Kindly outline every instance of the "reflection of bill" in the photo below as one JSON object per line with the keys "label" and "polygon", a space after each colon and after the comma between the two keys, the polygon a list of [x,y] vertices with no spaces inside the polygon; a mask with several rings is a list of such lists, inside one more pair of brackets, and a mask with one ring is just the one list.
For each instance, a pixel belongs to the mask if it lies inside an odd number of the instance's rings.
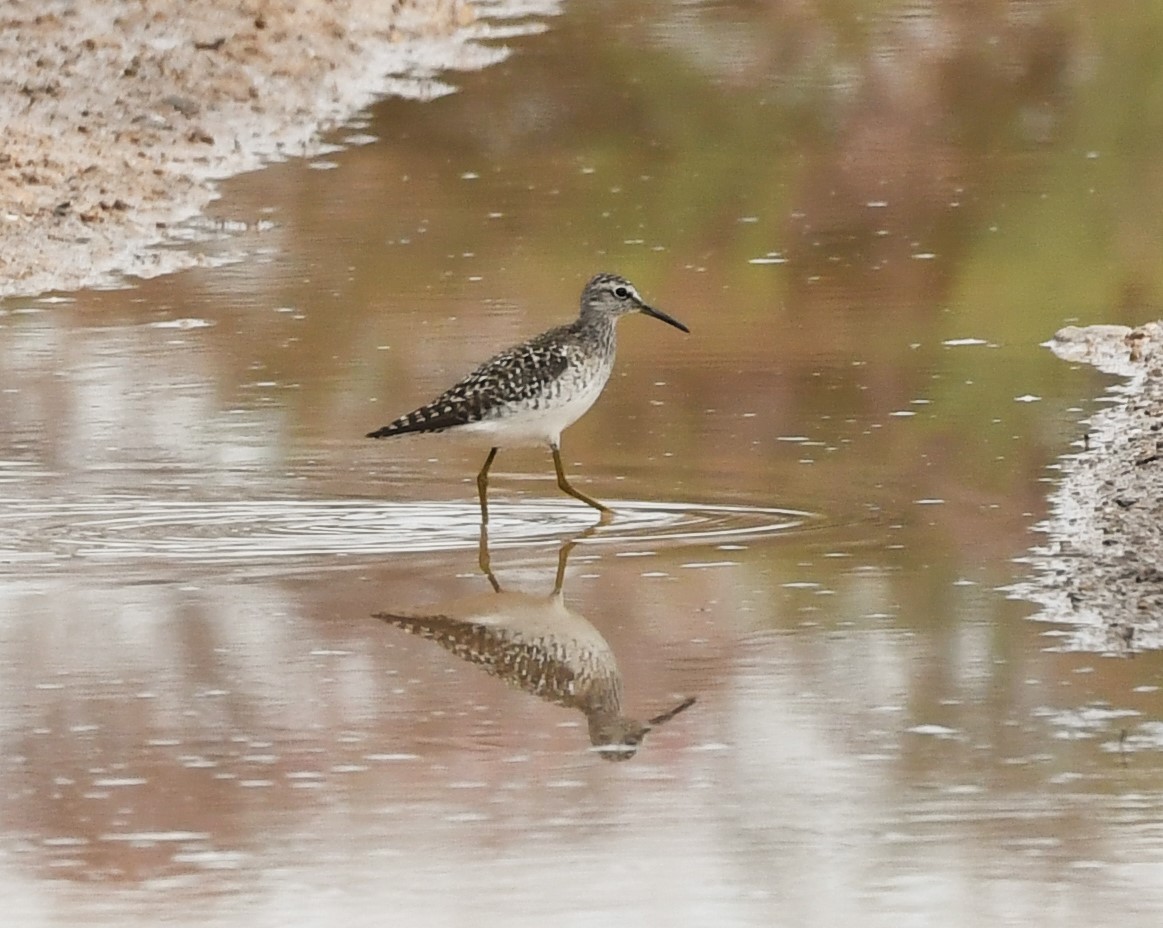
{"label": "reflection of bill", "polygon": [[591,743],[604,759],[621,760],[633,757],[646,734],[691,706],[696,700],[691,696],[664,713],[643,721],[622,715],[622,679],[609,643],[588,620],[564,606],[562,586],[568,555],[575,542],[567,542],[561,546],[553,592],[547,596],[503,591],[488,566],[487,536],[482,535],[482,562],[494,591],[431,606],[423,613],[378,612],[374,617],[437,643],[460,658],[517,687],[550,702],[582,712],[586,716]]}

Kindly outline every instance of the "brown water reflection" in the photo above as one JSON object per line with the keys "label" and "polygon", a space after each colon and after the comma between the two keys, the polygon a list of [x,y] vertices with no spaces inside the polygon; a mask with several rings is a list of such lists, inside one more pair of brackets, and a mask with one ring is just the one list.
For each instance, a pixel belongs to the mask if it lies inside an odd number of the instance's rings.
{"label": "brown water reflection", "polygon": [[546,597],[504,590],[492,569],[487,530],[482,524],[479,561],[493,592],[427,606],[421,611],[379,611],[374,617],[412,634],[436,642],[455,656],[514,686],[557,705],[580,711],[586,719],[590,742],[603,759],[626,760],[635,755],[645,735],[693,705],[695,696],[644,722],[623,713],[622,677],[612,650],[602,634],[581,615],[567,608],[563,601],[563,588],[569,553],[585,534],[561,544],[552,592]]}
{"label": "brown water reflection", "polygon": [[[0,324],[0,886],[15,924],[332,924],[491,922],[790,924],[1156,924],[1163,909],[1163,658],[1058,652],[1054,630],[1023,621],[1033,608],[1006,599],[1054,472],[1103,380],[1060,363],[1037,344],[1067,321],[1136,323],[1160,315],[1163,133],[1155,131],[1160,14],[1149,4],[1110,15],[1097,3],[912,3],[891,7],[659,3],[575,3],[505,64],[464,80],[462,94],[427,103],[386,102],[351,131],[380,137],[308,167],[290,163],[228,185],[220,215],[251,228],[204,244],[208,267],[126,290],[4,304]],[[627,321],[617,372],[601,401],[563,439],[576,483],[625,515],[573,551],[563,603],[606,640],[627,685],[624,712],[647,718],[684,693],[699,703],[651,736],[631,764],[606,764],[586,750],[582,717],[504,685],[449,653],[369,618],[476,593],[475,450],[422,439],[385,448],[360,438],[392,413],[426,399],[497,348],[571,317],[580,284],[599,268],[625,272],[695,333],[672,341]],[[541,451],[507,453],[494,482],[493,554],[511,587],[544,590],[561,543],[590,523],[585,508],[559,498]]]}

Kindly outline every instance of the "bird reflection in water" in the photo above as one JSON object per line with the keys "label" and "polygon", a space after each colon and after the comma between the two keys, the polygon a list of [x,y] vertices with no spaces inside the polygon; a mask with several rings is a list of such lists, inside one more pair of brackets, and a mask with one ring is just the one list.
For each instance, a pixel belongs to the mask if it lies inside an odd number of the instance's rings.
{"label": "bird reflection in water", "polygon": [[611,647],[595,626],[563,603],[562,588],[569,554],[582,535],[561,544],[553,590],[548,596],[504,591],[491,568],[486,527],[481,527],[480,564],[494,591],[435,605],[423,613],[377,612],[374,617],[421,637],[435,641],[453,654],[520,689],[555,704],[584,713],[592,746],[606,760],[624,760],[633,756],[647,733],[675,717],[696,702],[691,696],[665,712],[643,721],[622,714],[622,678]]}

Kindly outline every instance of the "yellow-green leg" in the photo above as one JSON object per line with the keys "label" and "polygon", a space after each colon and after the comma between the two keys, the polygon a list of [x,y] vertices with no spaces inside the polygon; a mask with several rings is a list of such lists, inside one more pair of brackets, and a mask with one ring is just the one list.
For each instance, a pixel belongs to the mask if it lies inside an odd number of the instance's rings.
{"label": "yellow-green leg", "polygon": [[477,478],[478,493],[480,505],[482,526],[488,523],[488,507],[487,503],[488,475],[489,470],[496,456],[498,449],[497,447],[492,447]]}
{"label": "yellow-green leg", "polygon": [[480,530],[478,553],[478,563],[481,570],[486,576],[495,592],[501,592],[501,588],[491,568],[487,525],[482,522]]}
{"label": "yellow-green leg", "polygon": [[558,554],[558,560],[553,591],[554,596],[560,595],[562,591],[569,554],[577,543],[576,539],[569,539],[560,546]]}
{"label": "yellow-green leg", "polygon": [[613,510],[578,490],[571,485],[565,475],[559,449],[555,444],[551,447],[556,473],[558,487],[564,492],[598,510],[602,513],[601,520],[606,521],[613,516]]}

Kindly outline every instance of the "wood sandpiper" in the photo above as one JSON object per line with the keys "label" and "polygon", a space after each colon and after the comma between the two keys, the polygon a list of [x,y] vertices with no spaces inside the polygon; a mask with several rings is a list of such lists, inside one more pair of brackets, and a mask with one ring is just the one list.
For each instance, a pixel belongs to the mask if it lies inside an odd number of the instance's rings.
{"label": "wood sandpiper", "polygon": [[[565,605],[562,591],[568,555],[577,540],[569,540],[560,547],[553,591],[548,596],[504,590],[490,568],[485,570],[493,591],[460,599],[438,603],[417,612],[392,610],[374,613],[374,617],[420,637],[435,641],[454,655],[517,688],[552,703],[582,712],[586,718],[591,744],[603,759],[616,761],[632,758],[646,735],[695,704],[695,697],[688,697],[669,710],[643,721],[623,712],[623,679],[611,646],[595,626]],[[482,547],[488,540],[482,533]]]}
{"label": "wood sandpiper", "polygon": [[547,331],[496,355],[431,402],[368,434],[371,439],[417,432],[435,433],[449,430],[481,437],[491,447],[477,478],[482,523],[488,523],[487,491],[489,470],[500,448],[547,444],[551,450],[559,489],[600,511],[604,521],[613,511],[572,486],[565,475],[560,454],[561,431],[579,419],[595,402],[610,377],[616,354],[616,321],[625,314],[644,313],[688,333],[689,329],[676,319],[646,304],[630,281],[613,274],[597,274],[587,283],[581,295],[579,316],[574,322]]}

